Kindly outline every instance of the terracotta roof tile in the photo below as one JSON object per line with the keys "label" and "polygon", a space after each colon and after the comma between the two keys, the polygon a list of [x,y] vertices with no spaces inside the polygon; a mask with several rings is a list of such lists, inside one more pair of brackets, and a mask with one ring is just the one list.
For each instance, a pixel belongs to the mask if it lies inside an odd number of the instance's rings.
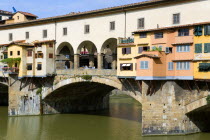
{"label": "terracotta roof tile", "polygon": [[143,57],[147,57],[157,59],[158,58],[159,59],[161,57],[151,54],[142,54],[138,56],[133,58],[137,59]]}
{"label": "terracotta roof tile", "polygon": [[46,40],[44,41],[38,41],[32,42],[35,44],[44,43],[55,42],[55,40]]}
{"label": "terracotta roof tile", "polygon": [[19,11],[15,13],[20,13],[26,16],[35,17],[39,17],[35,15],[27,12],[26,12]]}

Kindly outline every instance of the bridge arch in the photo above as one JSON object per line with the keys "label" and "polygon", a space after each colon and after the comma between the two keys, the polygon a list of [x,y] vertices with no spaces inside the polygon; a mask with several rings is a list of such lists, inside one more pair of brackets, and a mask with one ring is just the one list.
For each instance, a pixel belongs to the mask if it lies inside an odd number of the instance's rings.
{"label": "bridge arch", "polygon": [[72,45],[68,42],[62,42],[58,47],[56,51],[56,69],[73,69],[74,63],[74,51]]}
{"label": "bridge arch", "polygon": [[77,49],[78,58],[77,59],[78,64],[77,67],[84,67],[97,68],[98,61],[97,58],[97,52],[98,54],[96,46],[92,41],[86,40],[87,41],[83,41],[82,44],[81,42]]}
{"label": "bridge arch", "polygon": [[100,53],[101,53],[103,57],[102,60],[103,64],[102,64],[104,69],[116,69],[117,67],[117,39],[115,38],[110,38],[105,41],[104,42],[101,48]]}
{"label": "bridge arch", "polygon": [[98,110],[108,108],[109,104],[109,96],[111,91],[115,89],[119,89],[122,90],[122,84],[118,81],[115,79],[110,78],[94,77],[93,76],[91,80],[85,80],[83,76],[79,77],[74,77],[63,80],[58,83],[51,88],[50,88],[46,90],[42,93],[43,107],[44,114],[66,113],[70,113],[87,111],[92,110]]}

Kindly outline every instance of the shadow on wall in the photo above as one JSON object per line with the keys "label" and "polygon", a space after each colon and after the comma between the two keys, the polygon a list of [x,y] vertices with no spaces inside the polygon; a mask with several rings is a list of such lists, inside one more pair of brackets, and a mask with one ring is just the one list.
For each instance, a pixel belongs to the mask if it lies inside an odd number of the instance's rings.
{"label": "shadow on wall", "polygon": [[108,86],[103,84],[91,82],[77,82],[79,83],[75,83],[64,86],[60,88],[53,92],[49,95],[43,100],[43,114],[47,114],[66,113],[79,113],[88,111],[105,109],[109,107],[109,95],[112,90],[114,90],[114,87]]}
{"label": "shadow on wall", "polygon": [[2,84],[0,84],[0,106],[8,106],[8,86],[6,86]]}

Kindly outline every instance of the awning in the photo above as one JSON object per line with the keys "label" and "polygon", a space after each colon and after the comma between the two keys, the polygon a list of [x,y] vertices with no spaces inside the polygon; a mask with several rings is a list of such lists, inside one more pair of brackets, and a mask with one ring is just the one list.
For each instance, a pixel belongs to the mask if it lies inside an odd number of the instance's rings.
{"label": "awning", "polygon": [[127,64],[126,66],[131,66],[131,64]]}
{"label": "awning", "polygon": [[124,67],[128,65],[126,64],[121,65],[124,66]]}

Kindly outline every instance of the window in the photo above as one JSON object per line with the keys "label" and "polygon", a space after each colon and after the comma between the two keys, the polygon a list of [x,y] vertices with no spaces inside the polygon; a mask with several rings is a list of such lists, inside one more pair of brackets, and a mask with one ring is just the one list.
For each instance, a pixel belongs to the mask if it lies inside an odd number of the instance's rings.
{"label": "window", "polygon": [[120,64],[120,70],[123,71],[131,70],[132,72],[133,68],[133,64],[131,63],[127,64]]}
{"label": "window", "polygon": [[199,72],[209,72],[210,70],[210,63],[200,63],[199,66]]}
{"label": "window", "polygon": [[35,58],[43,58],[43,53],[39,51],[36,55],[35,53]]}
{"label": "window", "polygon": [[3,55],[1,55],[1,59],[3,59]]}
{"label": "window", "polygon": [[160,46],[158,47],[161,52],[163,48],[163,47],[164,46]]}
{"label": "window", "polygon": [[140,38],[147,38],[147,33],[143,32],[144,33],[140,33]]}
{"label": "window", "polygon": [[10,51],[10,56],[13,56],[13,51]]}
{"label": "window", "polygon": [[27,70],[32,70],[32,64],[27,64]]}
{"label": "window", "polygon": [[210,35],[210,25],[205,25],[204,28],[204,35]]}
{"label": "window", "polygon": [[165,53],[172,53],[172,47],[166,47]]}
{"label": "window", "polygon": [[138,49],[138,53],[141,54],[143,51],[143,47],[139,47]]}
{"label": "window", "polygon": [[43,30],[43,38],[47,38],[47,30]]}
{"label": "window", "polygon": [[32,57],[32,50],[27,50],[27,55],[28,57]]}
{"label": "window", "polygon": [[66,36],[67,34],[67,28],[63,28],[63,35]]}
{"label": "window", "polygon": [[26,39],[29,39],[29,32],[26,32],[25,36],[26,34]]}
{"label": "window", "polygon": [[194,31],[194,35],[197,36],[202,36],[203,32],[203,30],[202,26],[195,26]]}
{"label": "window", "polygon": [[189,36],[189,29],[187,28],[185,29],[179,29],[178,32],[178,36]]}
{"label": "window", "polygon": [[144,18],[140,18],[139,20],[138,18],[138,28],[144,28],[145,26],[145,19]]}
{"label": "window", "polygon": [[49,47],[53,48],[53,43],[49,43]]}
{"label": "window", "polygon": [[43,64],[39,63],[37,65],[37,70],[42,70],[42,65]]}
{"label": "window", "polygon": [[202,44],[195,44],[195,53],[202,53]]}
{"label": "window", "polygon": [[2,16],[0,16],[0,20],[2,20]]}
{"label": "window", "polygon": [[19,16],[17,16],[18,21],[19,20]]}
{"label": "window", "polygon": [[13,34],[11,33],[9,33],[9,41],[12,41],[13,39]]}
{"label": "window", "polygon": [[149,68],[148,64],[150,63],[147,61],[141,61],[140,64],[140,69],[148,69]]}
{"label": "window", "polygon": [[53,58],[53,54],[51,53],[49,53],[49,58]]}
{"label": "window", "polygon": [[4,59],[7,59],[8,57],[8,55],[6,54],[4,54]]}
{"label": "window", "polygon": [[90,33],[90,26],[89,25],[85,25],[85,29],[84,33],[86,34]]}
{"label": "window", "polygon": [[110,23],[110,30],[115,30],[115,21],[111,22]]}
{"label": "window", "polygon": [[180,13],[175,13],[177,14],[173,14],[173,24],[179,24],[180,22]]}
{"label": "window", "polygon": [[20,55],[20,51],[17,51],[17,55]]}
{"label": "window", "polygon": [[177,70],[190,70],[190,62],[177,62]]}
{"label": "window", "polygon": [[177,52],[190,52],[190,46],[188,45],[179,45],[181,46],[176,46],[177,48]]}
{"label": "window", "polygon": [[204,46],[204,53],[210,53],[210,43],[205,43]]}
{"label": "window", "polygon": [[131,54],[131,48],[122,48],[122,54]]}
{"label": "window", "polygon": [[155,39],[163,38],[163,32],[157,32],[159,33],[155,33]]}
{"label": "window", "polygon": [[168,70],[173,70],[174,68],[174,63],[172,62],[168,62]]}

